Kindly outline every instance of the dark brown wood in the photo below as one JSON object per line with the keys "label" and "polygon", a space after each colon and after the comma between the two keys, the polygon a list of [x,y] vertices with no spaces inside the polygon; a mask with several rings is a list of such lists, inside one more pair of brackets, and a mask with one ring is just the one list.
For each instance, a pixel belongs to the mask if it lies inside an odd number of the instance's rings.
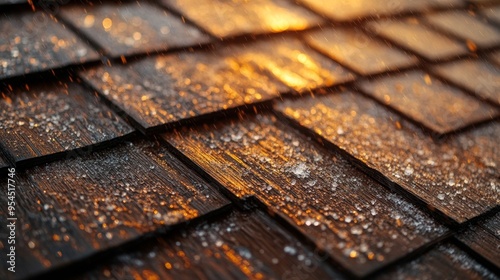
{"label": "dark brown wood", "polygon": [[483,224],[481,224],[484,228],[488,230],[494,235],[498,238],[500,239],[500,212],[497,213],[497,214],[490,218]]}
{"label": "dark brown wood", "polygon": [[444,134],[452,132],[476,123],[487,121],[500,115],[500,110],[470,96],[459,89],[445,84],[426,73],[420,70],[416,70],[374,80],[370,81],[364,81],[358,84],[359,88],[382,103],[405,115],[409,118],[440,134]]}
{"label": "dark brown wood", "polygon": [[336,272],[323,262],[324,256],[319,255],[303,245],[300,240],[292,236],[261,211],[250,213],[235,212],[225,217],[221,217],[215,221],[187,228],[169,235],[160,237],[139,246],[133,251],[124,252],[99,265],[95,265],[92,269],[86,269],[79,279],[106,279],[111,278],[124,279],[128,277],[140,277],[148,279],[252,279],[264,278],[269,279],[345,279],[342,275]]}
{"label": "dark brown wood", "polygon": [[211,39],[196,28],[183,23],[181,19],[157,7],[147,3],[125,2],[118,3],[104,3],[97,5],[64,7],[60,13],[61,17],[103,48],[106,53],[114,57],[140,53],[151,53],[176,48],[195,46],[208,43]]}
{"label": "dark brown wood", "polygon": [[462,233],[457,235],[458,240],[459,240],[466,245],[477,254],[484,258],[493,265],[500,268],[500,239],[487,230],[482,227],[483,226],[477,225],[479,226],[471,226],[469,229]]}
{"label": "dark brown wood", "polygon": [[497,146],[500,138],[500,123],[494,122],[439,140],[427,135],[419,128],[371,100],[360,95],[348,92],[343,92],[319,97],[286,102],[278,105],[277,109],[296,124],[314,133],[352,156],[367,172],[383,182],[395,182],[405,190],[425,202],[432,209],[438,210],[457,222],[461,223],[485,213],[498,205],[499,195],[496,189],[492,187],[499,184],[500,151]]}
{"label": "dark brown wood", "polygon": [[99,56],[96,51],[60,24],[51,19],[48,14],[41,12],[35,12],[30,11],[22,13],[6,14],[0,15],[0,34],[2,34],[0,41],[0,79],[31,73],[48,70],[65,66],[79,64],[86,61],[97,60]]}
{"label": "dark brown wood", "polygon": [[19,164],[25,161],[82,148],[87,148],[86,153],[90,152],[93,145],[112,140],[132,133],[133,129],[123,120],[101,102],[92,92],[73,82],[65,82],[51,83],[47,82],[43,84],[27,85],[22,88],[16,88],[11,91],[2,91],[0,102],[0,143],[6,150],[8,156],[14,161]]}
{"label": "dark brown wood", "polygon": [[[151,232],[168,229],[224,207],[228,202],[222,195],[181,163],[165,150],[154,143],[140,141],[135,143],[123,144],[116,147],[73,159],[64,160],[27,170],[23,173],[18,174],[16,200],[18,206],[16,212],[18,220],[17,251],[18,260],[16,277],[21,278],[66,265],[142,237]],[[0,216],[4,225],[7,217],[2,206]],[[7,205],[6,196],[1,196],[0,201],[3,205]],[[0,258],[3,260],[7,255],[3,254]],[[7,269],[0,272],[7,273]]]}
{"label": "dark brown wood", "polygon": [[457,247],[451,244],[443,244],[408,263],[404,265],[397,266],[380,275],[377,279],[493,279],[498,279],[498,276],[478,262],[466,253]]}
{"label": "dark brown wood", "polygon": [[221,122],[208,126],[180,130],[162,137],[198,166],[239,198],[255,197],[270,209],[298,230],[353,274],[359,276],[364,276],[438,239],[445,233],[446,229],[398,194],[392,193],[349,164],[343,157],[329,151],[285,125],[276,121],[272,116],[258,116],[245,119]]}
{"label": "dark brown wood", "polygon": [[135,120],[143,131],[154,129],[169,124],[197,117],[266,101],[278,96],[280,92],[288,91],[287,87],[244,63],[241,53],[229,48],[225,48],[221,50],[191,53],[186,52],[170,55],[165,55],[144,59],[137,62],[121,66],[103,67],[92,69],[81,73],[82,77],[87,81],[100,93],[117,107]]}

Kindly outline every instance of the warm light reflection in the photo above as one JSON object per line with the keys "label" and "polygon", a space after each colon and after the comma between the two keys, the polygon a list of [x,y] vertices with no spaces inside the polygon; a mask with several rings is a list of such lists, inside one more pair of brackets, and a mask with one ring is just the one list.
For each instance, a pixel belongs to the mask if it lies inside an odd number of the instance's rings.
{"label": "warm light reflection", "polygon": [[244,33],[281,32],[287,30],[301,30],[318,23],[322,20],[308,11],[290,2],[284,1],[252,0],[253,1],[235,0],[231,1],[195,0],[173,0],[169,1],[172,5],[183,12],[188,17],[207,29],[214,34],[220,37],[224,37],[236,35]]}

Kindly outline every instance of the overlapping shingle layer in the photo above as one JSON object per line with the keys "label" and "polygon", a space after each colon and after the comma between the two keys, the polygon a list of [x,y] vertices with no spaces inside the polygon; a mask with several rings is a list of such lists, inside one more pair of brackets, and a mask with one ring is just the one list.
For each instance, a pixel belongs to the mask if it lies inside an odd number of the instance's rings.
{"label": "overlapping shingle layer", "polygon": [[[500,122],[498,1],[427,0],[423,1],[326,1],[306,0],[232,1],[212,0],[196,1],[154,0],[146,2],[84,1],[0,1],[0,178],[7,184],[6,167],[15,167],[17,234],[17,273],[8,272],[6,254],[1,255],[0,279],[39,277],[98,279],[132,277],[136,279],[252,279],[433,278],[498,279],[499,251]],[[7,224],[9,196],[1,195],[0,223]],[[7,249],[8,232],[0,231],[0,248]]]}

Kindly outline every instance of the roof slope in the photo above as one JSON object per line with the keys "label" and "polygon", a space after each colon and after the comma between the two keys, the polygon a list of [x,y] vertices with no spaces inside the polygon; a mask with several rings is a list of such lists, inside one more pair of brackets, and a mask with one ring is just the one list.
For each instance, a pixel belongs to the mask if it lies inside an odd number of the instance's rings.
{"label": "roof slope", "polygon": [[[300,0],[243,1],[205,0],[201,1],[153,0],[142,3],[131,1],[75,1],[68,3],[36,1],[0,1],[0,179],[15,186],[15,195],[0,195],[0,222],[4,225],[16,218],[16,274],[9,272],[6,253],[1,255],[0,279],[46,278],[119,279],[130,276],[136,279],[268,279],[433,278],[498,279],[499,257],[500,116],[499,71],[500,28],[495,11],[500,7],[498,1],[427,0],[423,1],[340,1]],[[9,232],[0,231],[0,249],[10,251]],[[15,200],[15,209],[5,207]]]}

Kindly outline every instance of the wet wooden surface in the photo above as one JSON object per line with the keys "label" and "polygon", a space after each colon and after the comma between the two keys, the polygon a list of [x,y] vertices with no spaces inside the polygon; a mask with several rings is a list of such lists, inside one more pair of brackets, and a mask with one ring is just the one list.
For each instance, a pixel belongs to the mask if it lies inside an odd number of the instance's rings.
{"label": "wet wooden surface", "polygon": [[486,221],[482,226],[489,231],[498,238],[500,238],[500,212],[494,216]]}
{"label": "wet wooden surface", "polygon": [[[484,100],[495,106],[499,58],[495,0],[351,1],[229,1],[217,0],[189,1],[168,0],[137,3],[133,1],[32,1],[39,13],[32,13],[27,1],[0,0],[0,85],[0,153],[17,162],[18,243],[17,279],[27,275],[63,279],[81,275],[93,279],[122,278],[126,279],[233,278],[343,279],[358,276],[397,278],[496,278],[489,270],[498,266],[499,222],[498,205],[500,124]],[[358,89],[363,86],[373,100],[359,94],[331,92],[326,87]],[[158,137],[160,131],[168,130],[159,144],[145,139],[131,127]],[[73,79],[78,72],[86,79],[83,85],[57,81]],[[439,81],[422,73],[442,68]],[[0,249],[6,248],[7,231],[0,231]],[[6,224],[6,209],[0,206],[0,223]],[[0,182],[6,179],[0,158]],[[2,268],[0,280],[12,277]],[[94,87],[102,99],[84,86]],[[277,118],[271,115],[273,101]],[[5,253],[0,260],[5,265]]]}
{"label": "wet wooden surface", "polygon": [[457,247],[451,244],[443,244],[422,255],[422,256],[412,261],[405,265],[402,265],[391,270],[376,279],[493,279],[499,278],[490,270],[479,263],[469,255]]}
{"label": "wet wooden surface", "polygon": [[478,16],[474,16],[464,11],[453,11],[449,12],[426,16],[426,20],[430,22],[431,24],[444,31],[452,34],[461,39],[470,46],[471,44],[479,48],[488,48],[500,45],[500,31],[487,23]]}
{"label": "wet wooden surface", "polygon": [[0,15],[0,32],[2,35],[0,39],[0,79],[51,69],[98,59],[98,53],[82,40],[59,23],[55,22],[47,14],[40,12],[36,13],[28,12],[17,14],[4,14]]}
{"label": "wet wooden surface", "polygon": [[500,68],[487,61],[481,60],[461,60],[463,61],[454,62],[447,64],[443,64],[436,66],[433,70],[436,74],[450,82],[467,90],[483,99],[500,106]]}
{"label": "wet wooden surface", "polygon": [[141,53],[161,51],[173,48],[188,47],[208,43],[211,39],[199,30],[182,22],[182,19],[148,3],[124,2],[126,3],[105,3],[100,5],[84,6],[74,6],[62,9],[61,16],[94,41],[98,43],[107,53],[115,57],[136,53]]}
{"label": "wet wooden surface", "polygon": [[315,242],[317,246],[327,251],[333,259],[358,276],[363,276],[443,235],[446,229],[402,197],[389,191],[356,169],[340,156],[330,152],[283,124],[278,122],[271,116],[257,116],[246,119],[217,123],[210,126],[180,130],[175,133],[163,135],[166,140],[236,196],[243,199],[253,195],[264,203],[270,210],[277,213]]}
{"label": "wet wooden surface", "polygon": [[457,236],[458,239],[469,247],[475,252],[495,266],[500,268],[500,239],[480,224],[476,226],[472,226],[467,230]]}
{"label": "wet wooden surface", "polygon": [[241,35],[267,33],[279,32],[291,30],[302,30],[320,24],[323,20],[317,15],[286,0],[256,0],[250,1],[238,0],[229,2],[222,0],[162,0],[161,2],[179,12],[215,36],[222,38]]}
{"label": "wet wooden surface", "polygon": [[321,97],[303,99],[299,101],[288,102],[278,105],[278,110],[301,126],[310,130],[351,155],[375,177],[387,184],[394,182],[432,207],[440,211],[457,222],[461,223],[482,214],[498,205],[500,200],[499,192],[494,188],[500,183],[498,167],[500,163],[500,153],[497,142],[500,136],[500,123],[493,122],[442,140],[435,139],[425,133],[418,127],[410,123],[373,101],[354,93],[343,92]]}
{"label": "wet wooden surface", "polygon": [[351,82],[355,79],[355,75],[345,68],[311,49],[298,39],[293,38],[290,36],[282,36],[284,37],[267,40],[262,40],[258,43],[250,45],[241,55],[241,60],[275,78],[295,91],[301,93],[310,93],[311,90],[318,88],[328,87]]}
{"label": "wet wooden surface", "polygon": [[258,71],[247,63],[240,51],[225,48],[218,51],[211,51],[192,53],[184,53],[148,58],[122,66],[103,67],[89,70],[81,73],[82,77],[121,110],[134,119],[143,130],[153,129],[163,125],[232,108],[264,102],[278,96],[280,92],[284,92],[288,89],[279,82]]}
{"label": "wet wooden surface", "polygon": [[[123,144],[113,148],[70,159],[63,160],[33,168],[17,175],[17,216],[18,220],[17,251],[19,255],[16,277],[21,278],[75,262],[116,246],[132,241],[154,231],[168,229],[180,223],[184,223],[225,206],[229,203],[221,194],[182,164],[163,148],[153,143],[142,141],[133,143]],[[7,224],[5,209],[2,208],[0,218],[3,223]],[[6,239],[2,238],[1,247],[7,246]],[[1,203],[7,204],[6,196],[2,196]],[[4,278],[8,270],[2,270]]]}
{"label": "wet wooden surface", "polygon": [[451,39],[425,26],[417,19],[403,19],[401,20],[395,20],[377,21],[368,23],[367,27],[371,31],[379,35],[428,60],[441,60],[469,53],[464,43]]}
{"label": "wet wooden surface", "polygon": [[416,57],[409,55],[402,51],[391,47],[386,44],[367,35],[359,30],[352,28],[331,28],[313,32],[305,36],[305,40],[314,48],[353,70],[357,73],[363,75],[371,75],[384,72],[403,69],[415,64],[417,61]]}
{"label": "wet wooden surface", "polygon": [[77,83],[61,81],[59,82],[27,85],[11,89],[7,88],[2,89],[2,93],[0,101],[0,143],[6,150],[8,156],[18,163],[43,157],[49,157],[53,155],[85,147],[89,148],[93,145],[108,141],[130,134],[134,131],[128,124],[99,100],[93,92],[83,87]]}
{"label": "wet wooden surface", "polygon": [[423,71],[417,70],[381,78],[371,81],[364,81],[358,84],[360,89],[380,102],[407,116],[411,119],[429,128],[439,134],[446,134],[474,124],[489,120],[500,115],[500,111],[493,107],[470,96],[459,89],[446,85]]}
{"label": "wet wooden surface", "polygon": [[125,252],[105,262],[98,267],[84,273],[80,279],[107,279],[111,278],[124,279],[132,278],[161,279],[277,279],[344,279],[344,277],[334,271],[323,262],[324,256],[318,254],[303,246],[300,240],[292,236],[272,219],[259,210],[251,213],[236,212],[211,222],[205,222],[194,227],[190,226],[183,230],[164,237],[160,237],[139,247],[134,251]]}

